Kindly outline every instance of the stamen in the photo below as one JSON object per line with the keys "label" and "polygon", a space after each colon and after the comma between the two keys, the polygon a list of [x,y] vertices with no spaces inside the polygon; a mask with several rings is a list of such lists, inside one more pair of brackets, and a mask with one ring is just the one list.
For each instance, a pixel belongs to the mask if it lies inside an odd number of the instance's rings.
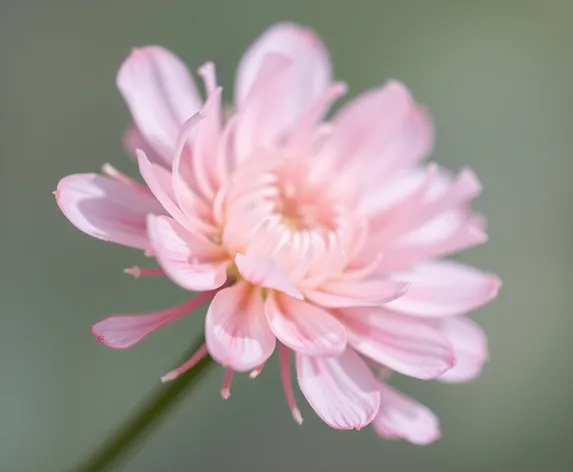
{"label": "stamen", "polygon": [[140,268],[138,265],[133,267],[124,269],[123,272],[132,276],[137,279],[142,276],[165,275],[164,269],[158,268],[151,269],[145,268]]}
{"label": "stamen", "polygon": [[145,193],[150,193],[149,189],[134,179],[121,172],[114,167],[110,163],[105,163],[101,169],[103,174],[129,186]]}
{"label": "stamen", "polygon": [[263,369],[265,364],[263,363],[252,371],[250,372],[249,377],[252,379],[254,379],[259,376]]}
{"label": "stamen", "polygon": [[221,395],[223,399],[227,400],[230,396],[230,389],[232,380],[234,373],[233,369],[227,368],[224,379],[223,383],[223,387],[220,392]]}
{"label": "stamen", "polygon": [[171,381],[175,379],[180,375],[193,367],[207,355],[208,351],[205,342],[190,358],[189,360],[184,363],[180,366],[164,375],[161,379],[163,383]]}
{"label": "stamen", "polygon": [[293,418],[299,425],[302,424],[303,420],[301,413],[296,404],[293,392],[290,371],[290,351],[285,345],[279,344],[279,366],[284,392],[288,405],[291,410]]}

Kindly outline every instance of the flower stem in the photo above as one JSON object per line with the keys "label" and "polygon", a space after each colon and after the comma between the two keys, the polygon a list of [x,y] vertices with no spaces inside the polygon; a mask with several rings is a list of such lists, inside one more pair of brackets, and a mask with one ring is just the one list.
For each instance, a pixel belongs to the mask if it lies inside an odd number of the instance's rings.
{"label": "flower stem", "polygon": [[[212,364],[210,356],[206,356],[191,369],[181,375],[177,379],[158,389],[133,417],[129,419],[89,457],[83,463],[72,471],[77,472],[99,472],[111,470],[113,466],[125,458],[132,449],[151,431],[152,427],[157,426],[164,417],[176,404],[180,399],[194,387],[209,369]],[[205,341],[201,341],[191,348],[185,359],[191,356]]]}

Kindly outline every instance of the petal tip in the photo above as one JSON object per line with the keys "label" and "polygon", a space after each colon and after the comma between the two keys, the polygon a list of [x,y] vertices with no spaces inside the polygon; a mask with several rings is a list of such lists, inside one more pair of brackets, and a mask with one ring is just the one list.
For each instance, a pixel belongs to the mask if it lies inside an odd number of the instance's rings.
{"label": "petal tip", "polygon": [[411,94],[410,90],[402,81],[395,79],[388,79],[382,88],[387,91],[391,91],[397,94],[405,95],[407,98],[411,99]]}
{"label": "petal tip", "polygon": [[418,437],[414,438],[405,438],[413,444],[417,446],[427,446],[435,442],[441,438],[441,434],[439,430],[434,431],[430,432],[425,436]]}
{"label": "petal tip", "polygon": [[490,299],[496,298],[498,295],[503,283],[500,277],[495,275],[492,279],[490,283]]}
{"label": "petal tip", "polygon": [[120,348],[110,343],[109,341],[100,329],[101,324],[105,322],[112,317],[108,317],[91,325],[90,330],[97,344],[102,344],[108,347],[115,349],[119,349]]}
{"label": "petal tip", "polygon": [[458,179],[463,182],[465,188],[467,193],[473,198],[474,198],[481,194],[483,190],[483,186],[480,181],[476,173],[472,169],[468,168],[463,168],[460,172]]}

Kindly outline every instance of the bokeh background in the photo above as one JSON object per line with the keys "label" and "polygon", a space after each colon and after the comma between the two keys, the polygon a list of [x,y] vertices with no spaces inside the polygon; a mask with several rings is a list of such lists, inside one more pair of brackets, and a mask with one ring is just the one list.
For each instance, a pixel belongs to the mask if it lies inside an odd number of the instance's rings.
{"label": "bokeh background", "polygon": [[369,428],[359,432],[335,432],[323,425],[301,399],[305,422],[302,428],[293,422],[282,395],[276,364],[271,363],[255,382],[244,376],[235,378],[232,397],[225,403],[218,395],[224,371],[213,369],[191,399],[187,397],[121,469],[130,472],[176,471],[329,471],[442,472],[573,471],[572,317],[573,101],[573,2],[565,0],[399,0],[248,0],[98,0],[0,0],[0,424],[0,470],[8,472],[66,471],[102,441],[159,384],[159,377],[174,366],[202,327],[201,313],[161,330],[130,351],[112,351],[93,342],[89,324],[111,313],[151,311],[182,301],[187,295],[164,280],[132,280],[121,269],[145,262],[138,252],[94,240],[75,230],[60,214],[51,194],[60,178],[70,173],[96,171],[107,161],[128,172],[136,169],[120,146],[120,137],[130,118],[114,84],[117,67],[133,46],[157,43],[176,51],[194,70],[206,60],[214,60],[230,101],[234,69],[244,48],[272,23],[287,19],[313,27],[323,37],[331,52],[337,77],[349,83],[351,96],[393,77],[405,81],[435,117],[439,133],[435,159],[454,170],[468,165],[478,171],[486,190],[476,207],[489,216],[491,243],[462,255],[461,259],[501,274],[505,284],[497,302],[475,314],[490,336],[491,360],[482,377],[472,384],[455,386],[395,379],[399,386],[431,407],[440,415],[444,439],[427,448],[380,440]]}

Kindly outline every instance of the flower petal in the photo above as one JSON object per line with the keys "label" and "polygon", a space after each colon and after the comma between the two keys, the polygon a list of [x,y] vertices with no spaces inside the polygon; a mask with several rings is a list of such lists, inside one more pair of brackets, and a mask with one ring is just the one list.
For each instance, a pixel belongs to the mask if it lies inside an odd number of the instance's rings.
{"label": "flower petal", "polygon": [[212,357],[222,365],[241,372],[249,371],[263,364],[272,355],[276,343],[276,339],[268,324],[264,312],[264,306],[262,296],[259,290],[241,282],[218,292],[210,306],[206,318],[206,343]]}
{"label": "flower petal", "polygon": [[430,261],[419,264],[412,269],[396,275],[397,280],[412,282],[409,290],[400,298],[391,302],[386,306],[391,310],[412,315],[428,317],[435,317],[459,315],[476,309],[486,304],[496,297],[501,283],[498,277],[452,261],[443,260],[439,261]]}
{"label": "flower petal", "polygon": [[235,262],[238,270],[242,277],[249,282],[257,286],[281,291],[294,298],[303,299],[303,295],[290,279],[282,267],[271,259],[241,254],[240,253],[235,256]]}
{"label": "flower petal", "polygon": [[222,249],[208,240],[197,237],[187,231],[173,219],[165,216],[158,217],[150,215],[148,221],[148,229],[154,252],[159,263],[165,271],[166,275],[179,285],[187,290],[200,291],[214,289],[223,285],[226,280],[226,270],[229,264]]}
{"label": "flower petal", "polygon": [[82,231],[96,238],[144,250],[151,249],[146,229],[146,218],[149,213],[163,214],[164,210],[150,193],[141,191],[134,187],[110,178],[95,174],[77,174],[66,177],[59,182],[55,195],[59,207],[72,224]]}
{"label": "flower petal", "polygon": [[435,164],[424,167],[420,167],[414,171],[401,172],[393,175],[384,185],[380,191],[369,191],[361,195],[357,210],[360,214],[364,214],[369,218],[371,230],[385,229],[388,224],[395,226],[394,217],[398,217],[401,222],[412,213],[419,210],[420,205],[424,202],[425,195],[429,190],[437,170]]}
{"label": "flower petal", "polygon": [[288,347],[301,354],[312,356],[336,356],[342,354],[346,347],[346,331],[343,325],[334,317],[324,310],[311,304],[282,295],[269,292],[265,304],[265,313],[270,326],[277,338]]}
{"label": "flower petal", "polygon": [[342,322],[347,328],[348,341],[359,353],[372,359],[377,362],[405,375],[421,379],[429,379],[438,377],[454,365],[455,361],[451,344],[445,335],[436,327],[420,319],[393,313],[381,308],[355,308],[345,310],[340,313]]}
{"label": "flower petal", "polygon": [[374,279],[330,281],[323,284],[317,288],[308,288],[304,289],[305,296],[319,305],[327,307],[379,306],[397,298],[401,296],[407,291],[409,284],[404,282],[397,282],[382,278]]}
{"label": "flower petal", "polygon": [[440,438],[439,421],[435,414],[425,406],[387,385],[383,384],[380,387],[381,400],[379,412],[373,423],[374,428],[379,435],[387,439],[404,439],[414,444],[421,445],[426,445]]}
{"label": "flower petal", "polygon": [[375,379],[363,359],[351,349],[347,349],[340,357],[321,358],[296,354],[296,370],[300,387],[308,402],[320,418],[331,427],[338,429],[359,429],[370,423],[377,414],[380,404],[380,397],[379,388]]}
{"label": "flower petal", "polygon": [[186,227],[192,226],[204,234],[212,234],[217,232],[208,221],[212,211],[210,207],[211,201],[207,202],[203,201],[201,187],[208,186],[204,172],[200,170],[203,165],[196,165],[198,160],[209,158],[194,151],[191,145],[202,141],[201,134],[205,134],[198,131],[199,125],[208,119],[201,113],[197,113],[182,125],[174,156],[171,177],[171,186],[166,181],[165,186],[173,190],[173,198],[178,207],[176,215],[183,215],[187,221]]}
{"label": "flower petal", "polygon": [[397,235],[392,243],[387,244],[385,256],[380,263],[380,269],[385,272],[392,272],[406,269],[412,265],[428,259],[443,257],[462,250],[485,243],[488,239],[483,227],[483,222],[476,215],[464,210],[452,210],[440,214],[422,225],[408,232]]}
{"label": "flower petal", "polygon": [[472,200],[479,196],[482,191],[482,186],[476,174],[470,169],[465,169],[461,170],[455,177],[445,170],[441,169],[438,177],[433,183],[431,191],[428,195],[428,199],[412,220],[412,227],[419,226],[442,213],[455,208],[462,208],[468,206]]}
{"label": "flower petal", "polygon": [[127,103],[136,124],[144,138],[167,163],[171,162],[179,128],[185,121],[198,111],[201,106],[201,100],[194,82],[185,65],[172,52],[157,46],[148,46],[132,50],[131,54],[120,67],[117,78],[117,85]]}
{"label": "flower petal", "polygon": [[251,45],[242,58],[237,71],[235,94],[235,100],[238,108],[242,107],[254,84],[261,69],[264,57],[270,54],[279,54],[292,60],[295,66],[294,83],[298,96],[292,98],[303,103],[308,103],[322,94],[329,84],[331,79],[331,66],[326,49],[319,38],[311,30],[294,24],[280,23],[266,30],[255,43]]}
{"label": "flower petal", "polygon": [[214,228],[207,222],[202,219],[198,214],[194,217],[190,207],[186,209],[185,214],[178,205],[173,185],[172,173],[160,165],[151,163],[143,151],[137,150],[140,173],[151,191],[167,212],[189,232],[199,237],[205,237],[206,234],[213,234]]}
{"label": "flower petal", "polygon": [[389,152],[397,136],[401,138],[401,131],[415,105],[410,91],[400,82],[390,81],[382,87],[363,94],[342,108],[333,119],[333,130],[330,137],[321,148],[314,161],[317,165],[314,171],[320,174],[327,168],[345,168],[344,181],[353,186],[357,178],[369,180],[373,173],[377,176],[381,175],[384,169],[388,169],[394,153]]}
{"label": "flower petal", "polygon": [[212,293],[205,292],[192,299],[191,299],[180,305],[153,313],[145,314],[112,315],[92,325],[91,331],[98,341],[109,347],[117,349],[123,349],[131,347],[148,335],[160,328],[188,314],[212,297]]}
{"label": "flower petal", "polygon": [[456,359],[456,365],[441,376],[437,380],[450,383],[457,383],[466,382],[474,379],[481,374],[482,368],[488,357],[488,349],[486,336],[482,329],[471,319],[464,317],[442,319],[440,323],[443,331],[453,346],[454,352]]}
{"label": "flower petal", "polygon": [[164,166],[167,165],[165,161],[147,142],[135,125],[131,125],[124,133],[122,141],[124,149],[130,156],[137,160],[137,150],[142,150],[151,162]]}
{"label": "flower petal", "polygon": [[235,141],[235,151],[234,159],[240,162],[258,150],[267,147],[271,147],[279,142],[293,125],[300,112],[298,103],[290,97],[290,91],[293,85],[293,63],[288,57],[276,54],[267,54],[262,62],[261,69],[245,102],[238,111],[240,118],[237,122],[234,135]]}
{"label": "flower petal", "polygon": [[196,181],[205,196],[212,200],[226,176],[219,173],[222,164],[226,164],[227,159],[222,163],[217,162],[219,157],[217,152],[222,136],[222,123],[221,100],[222,88],[217,86],[215,68],[212,63],[207,63],[198,70],[203,77],[207,91],[207,96],[201,113],[206,117],[198,125],[197,133],[193,142],[193,167]]}
{"label": "flower petal", "polygon": [[168,213],[179,221],[185,220],[184,215],[177,203],[173,188],[171,171],[158,164],[152,163],[144,152],[140,148],[136,152],[140,173],[148,187]]}

